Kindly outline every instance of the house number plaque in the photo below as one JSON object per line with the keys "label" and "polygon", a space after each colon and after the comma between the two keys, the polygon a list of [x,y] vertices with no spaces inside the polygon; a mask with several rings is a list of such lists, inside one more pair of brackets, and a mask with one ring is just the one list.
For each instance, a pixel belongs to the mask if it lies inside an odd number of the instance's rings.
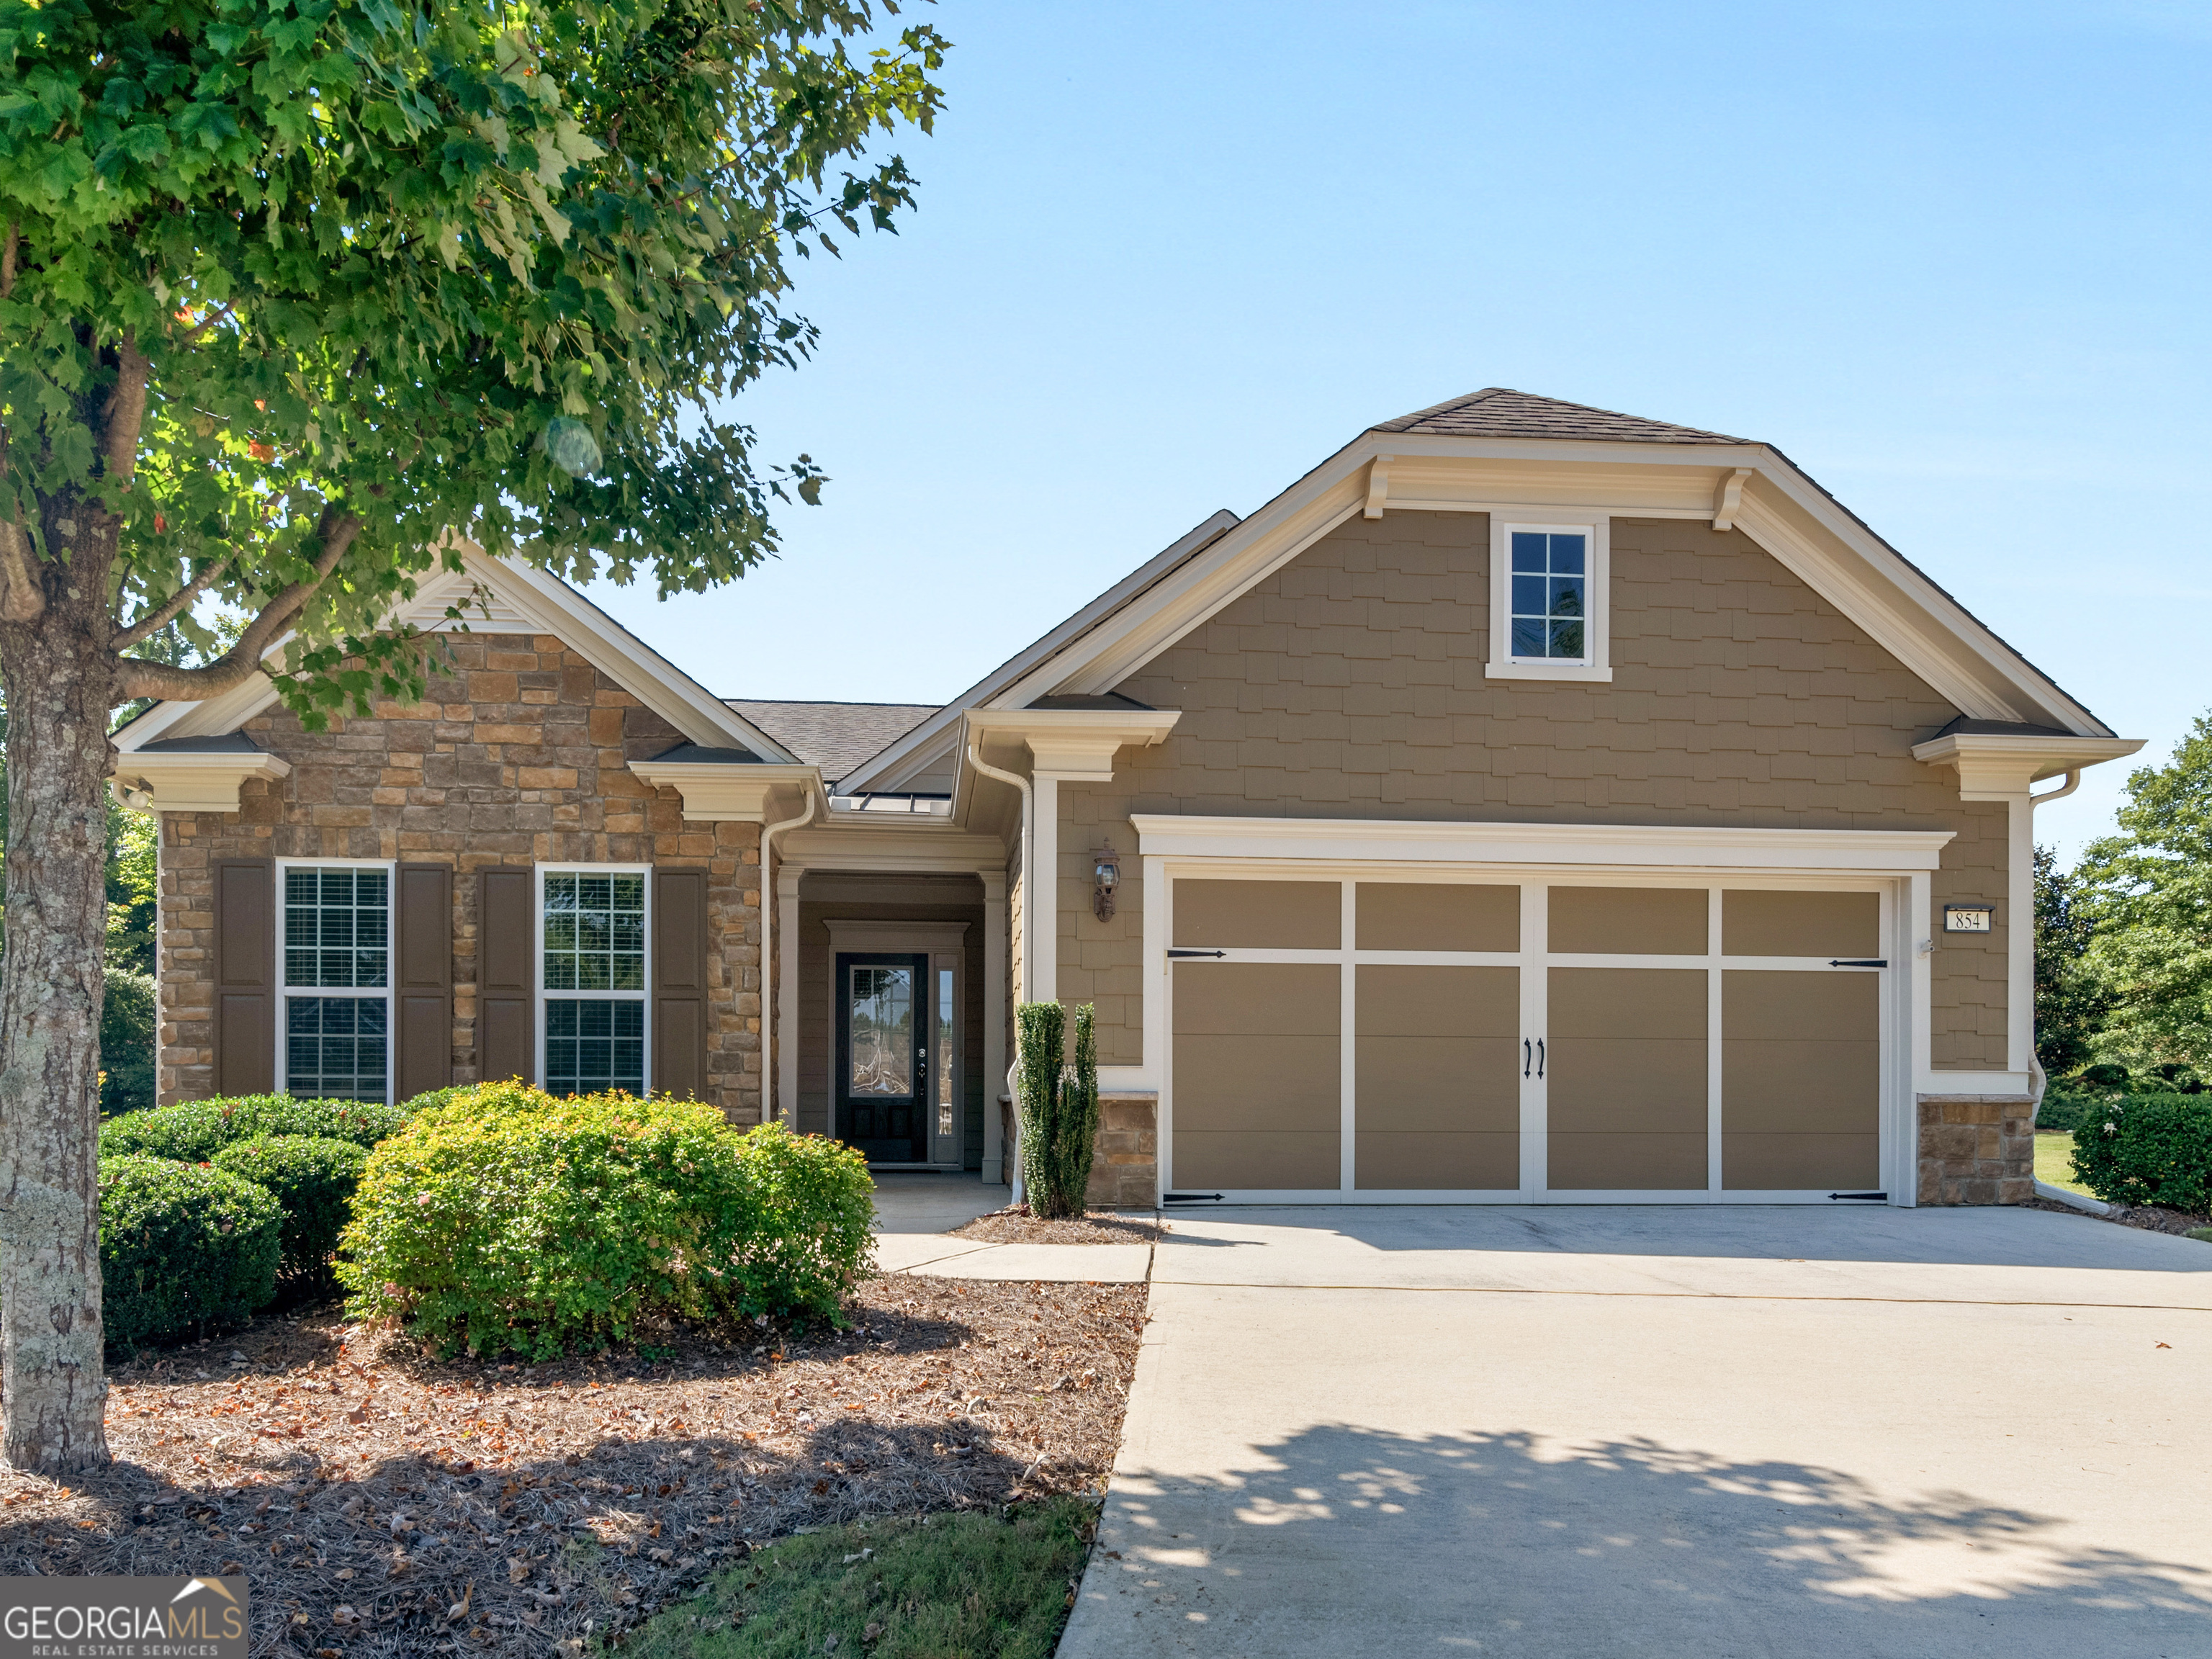
{"label": "house number plaque", "polygon": [[1944,909],[1944,932],[1956,933],[1989,933],[1992,929],[1993,907],[1987,905],[1945,905]]}

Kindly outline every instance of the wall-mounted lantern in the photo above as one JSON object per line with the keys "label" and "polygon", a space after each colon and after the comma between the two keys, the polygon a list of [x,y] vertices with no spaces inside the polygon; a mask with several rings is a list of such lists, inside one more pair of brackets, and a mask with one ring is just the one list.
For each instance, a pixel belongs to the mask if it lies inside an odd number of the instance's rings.
{"label": "wall-mounted lantern", "polygon": [[1108,842],[1094,854],[1094,913],[1102,921],[1109,919],[1115,915],[1115,893],[1119,884],[1118,855]]}

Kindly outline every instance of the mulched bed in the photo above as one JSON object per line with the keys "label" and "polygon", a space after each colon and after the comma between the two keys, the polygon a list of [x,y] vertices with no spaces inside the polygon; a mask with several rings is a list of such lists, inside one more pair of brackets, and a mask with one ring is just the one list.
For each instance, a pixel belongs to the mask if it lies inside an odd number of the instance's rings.
{"label": "mulched bed", "polygon": [[2066,1213],[2178,1236],[2212,1225],[2212,1217],[2153,1206],[2130,1206],[2112,1204],[2102,1216],[2061,1202],[2039,1197],[2028,1200],[2027,1206]]}
{"label": "mulched bed", "polygon": [[848,1305],[850,1331],[763,1329],[751,1348],[678,1334],[665,1349],[538,1364],[435,1363],[397,1334],[343,1325],[334,1307],[260,1320],[236,1338],[148,1355],[111,1371],[108,1431],[115,1466],[62,1484],[0,1468],[0,1575],[245,1573],[251,1583],[252,1652],[313,1659],[441,1653],[581,1654],[766,1540],[869,1515],[968,1508],[1103,1487],[1115,1452],[1146,1310],[1146,1287],[979,1283],[900,1277],[868,1281]]}
{"label": "mulched bed", "polygon": [[988,1213],[952,1230],[956,1236],[1001,1243],[1086,1244],[1155,1243],[1164,1236],[1168,1224],[1156,1220],[1146,1212],[1091,1211],[1081,1217],[1048,1220],[1033,1216],[1025,1203]]}

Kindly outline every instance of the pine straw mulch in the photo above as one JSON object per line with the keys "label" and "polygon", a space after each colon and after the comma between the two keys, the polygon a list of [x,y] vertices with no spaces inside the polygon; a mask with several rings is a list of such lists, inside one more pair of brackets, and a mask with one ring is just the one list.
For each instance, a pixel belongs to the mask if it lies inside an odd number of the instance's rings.
{"label": "pine straw mulch", "polygon": [[953,1235],[994,1243],[1089,1244],[1158,1243],[1170,1224],[1155,1219],[1149,1211],[1092,1210],[1080,1216],[1051,1220],[1036,1217],[1024,1203],[981,1215],[951,1231]]}
{"label": "pine straw mulch", "polygon": [[149,1355],[112,1371],[107,1427],[114,1466],[61,1483],[0,1469],[0,1575],[246,1574],[254,1655],[323,1659],[435,1654],[580,1655],[689,1589],[716,1565],[770,1539],[870,1515],[973,1508],[1053,1493],[1101,1491],[1115,1456],[1146,1310],[1146,1287],[980,1283],[901,1277],[869,1280],[848,1305],[853,1329],[764,1329],[751,1349],[676,1334],[666,1348],[532,1365],[433,1361],[402,1337],[343,1325],[333,1306],[259,1320],[237,1338]]}
{"label": "pine straw mulch", "polygon": [[2025,1206],[2053,1211],[2180,1237],[2195,1231],[2212,1226],[2212,1217],[2155,1206],[2111,1205],[2102,1216],[2055,1200],[2039,1196],[2027,1201]]}

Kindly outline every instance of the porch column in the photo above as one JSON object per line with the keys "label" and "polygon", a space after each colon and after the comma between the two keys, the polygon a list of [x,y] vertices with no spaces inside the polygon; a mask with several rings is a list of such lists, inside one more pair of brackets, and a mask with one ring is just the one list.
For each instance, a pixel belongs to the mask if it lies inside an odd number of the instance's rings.
{"label": "porch column", "polygon": [[1005,1184],[1003,1136],[999,1097],[1007,1085],[1007,976],[1009,949],[1007,884],[1005,871],[980,872],[984,893],[983,920],[985,959],[984,1084],[984,1132],[981,1181],[988,1184]]}
{"label": "porch column", "polygon": [[776,927],[778,958],[773,1050],[777,1103],[776,1115],[793,1132],[798,1129],[799,1023],[799,890],[805,867],[787,859],[780,861],[775,876]]}
{"label": "porch column", "polygon": [[1025,975],[1029,1001],[1047,1002],[1057,1000],[1058,914],[1058,787],[1061,778],[1055,773],[1032,771],[1033,817],[1030,849],[1035,869],[1024,871]]}

